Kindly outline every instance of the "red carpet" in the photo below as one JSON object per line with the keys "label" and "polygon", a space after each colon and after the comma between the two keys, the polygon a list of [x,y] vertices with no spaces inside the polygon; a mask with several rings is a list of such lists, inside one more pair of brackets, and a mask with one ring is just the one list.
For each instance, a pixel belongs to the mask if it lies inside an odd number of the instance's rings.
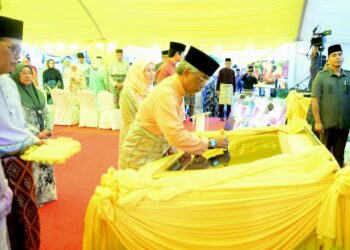
{"label": "red carpet", "polygon": [[[117,131],[92,129],[88,128],[80,128],[76,126],[69,127],[63,126],[55,126],[54,137],[60,136],[71,137],[81,142],[82,147],[80,152],[65,163],[55,166],[55,172],[58,194],[58,200],[45,205],[39,209],[41,228],[41,250],[59,250],[63,249],[68,250],[75,250],[82,249],[82,243],[85,211],[89,200],[100,180],[101,175],[111,166],[116,166],[118,155],[118,150],[119,132]],[[209,130],[217,130],[223,128],[224,123],[215,118],[210,118]],[[186,128],[190,130],[195,129],[191,122],[185,122]]]}

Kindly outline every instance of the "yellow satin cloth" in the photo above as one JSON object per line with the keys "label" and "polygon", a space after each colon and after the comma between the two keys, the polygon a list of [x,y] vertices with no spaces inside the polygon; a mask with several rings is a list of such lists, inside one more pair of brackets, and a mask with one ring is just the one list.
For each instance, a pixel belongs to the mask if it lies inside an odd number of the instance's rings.
{"label": "yellow satin cloth", "polygon": [[[298,133],[303,126],[295,125],[291,127],[271,127],[256,129],[244,129],[227,132],[230,142],[229,149],[231,156],[230,166],[203,170],[181,171],[163,171],[164,167],[170,163],[178,155],[172,155],[147,164],[138,171],[132,169],[118,170],[111,168],[102,176],[100,185],[96,189],[86,210],[83,246],[83,250],[126,249],[284,249],[318,249],[322,244],[326,250],[334,247],[350,249],[350,169],[343,169],[338,171],[337,164],[330,153],[321,145],[307,147],[303,150],[299,149],[296,153],[282,153],[278,134]],[[219,131],[201,133],[208,136]]]}
{"label": "yellow satin cloth", "polygon": [[298,93],[294,90],[291,90],[293,91],[290,91],[286,99],[287,108],[286,113],[287,122],[290,123],[288,122],[294,121],[298,119],[306,120],[306,116],[311,102],[311,98],[309,98],[303,97],[302,93]]}
{"label": "yellow satin cloth", "polygon": [[76,154],[76,153],[80,151],[81,147],[81,143],[71,138],[63,137],[59,137],[56,139],[50,139],[46,140],[44,144],[40,146],[34,145],[25,151],[21,156],[22,159],[28,161],[32,161],[51,165],[63,163],[69,158]]}

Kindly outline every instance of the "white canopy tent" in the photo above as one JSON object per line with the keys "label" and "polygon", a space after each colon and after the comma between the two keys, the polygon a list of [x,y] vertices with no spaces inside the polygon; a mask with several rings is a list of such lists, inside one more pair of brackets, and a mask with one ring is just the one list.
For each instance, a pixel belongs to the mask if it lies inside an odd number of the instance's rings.
{"label": "white canopy tent", "polygon": [[119,0],[65,0],[55,1],[35,0],[30,2],[23,0],[2,0],[0,14],[6,16],[24,20],[25,24],[24,33],[24,44],[41,50],[47,53],[61,55],[65,53],[74,53],[85,48],[93,55],[98,54],[111,54],[116,47],[125,47],[127,53],[136,54],[143,48],[150,55],[160,58],[159,51],[168,48],[169,41],[177,41],[196,46],[219,57],[232,56],[233,60],[249,62],[254,60],[270,58],[290,58],[289,82],[293,85],[308,76],[309,62],[305,55],[310,45],[310,40],[314,27],[320,25],[320,31],[331,29],[333,33],[327,37],[326,48],[329,44],[341,43],[344,49],[345,59],[344,68],[348,67],[349,63],[346,59],[350,44],[350,32],[347,28],[347,14],[350,8],[345,0],[335,0],[331,2],[327,0],[266,0],[262,1],[256,0],[243,1],[237,0],[171,0],[167,1],[159,0],[144,1],[140,0],[123,1]]}

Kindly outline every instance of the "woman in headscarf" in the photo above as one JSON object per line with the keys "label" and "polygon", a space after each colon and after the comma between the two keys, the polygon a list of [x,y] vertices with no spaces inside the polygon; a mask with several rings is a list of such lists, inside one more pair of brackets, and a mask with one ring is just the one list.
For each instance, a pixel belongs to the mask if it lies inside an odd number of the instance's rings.
{"label": "woman in headscarf", "polygon": [[72,62],[70,65],[69,71],[67,74],[67,82],[69,86],[69,91],[74,95],[76,95],[77,92],[86,88],[86,82],[85,77],[82,71],[79,70],[76,62]]}
{"label": "woman in headscarf", "polygon": [[[36,88],[33,83],[33,71],[30,66],[23,64],[17,64],[15,72],[10,75],[16,83],[20,97],[25,119],[29,130],[40,139],[44,139],[51,136],[52,124],[50,120],[50,116],[47,109],[45,100],[44,93]],[[56,185],[53,170],[53,166],[45,164],[41,164],[34,162],[32,166],[36,193],[37,203],[38,206],[42,206],[43,204],[57,199]]]}
{"label": "woman in headscarf", "polygon": [[123,91],[121,95],[120,102],[120,108],[122,119],[122,124],[120,132],[119,149],[121,147],[126,136],[129,130],[130,125],[134,120],[139,107],[143,101],[145,97],[149,94],[152,89],[155,75],[155,64],[149,60],[143,59],[139,59],[133,63],[128,72],[125,79]]}
{"label": "woman in headscarf", "polygon": [[43,73],[43,86],[47,96],[47,101],[48,105],[53,103],[51,96],[51,90],[55,88],[58,88],[63,89],[63,82],[61,74],[58,70],[53,67],[55,67],[55,63],[53,59],[49,59],[46,64],[48,68]]}
{"label": "woman in headscarf", "polygon": [[107,90],[108,87],[107,76],[105,69],[103,67],[103,63],[102,58],[98,57],[94,62],[90,71],[89,79],[89,89],[95,93],[96,96],[100,91]]}
{"label": "woman in headscarf", "polygon": [[216,76],[212,76],[209,81],[209,82],[205,87],[203,92],[202,93],[203,112],[211,112],[211,117],[219,117],[219,108],[218,104],[219,102],[219,98],[216,94],[216,84],[217,78]]}

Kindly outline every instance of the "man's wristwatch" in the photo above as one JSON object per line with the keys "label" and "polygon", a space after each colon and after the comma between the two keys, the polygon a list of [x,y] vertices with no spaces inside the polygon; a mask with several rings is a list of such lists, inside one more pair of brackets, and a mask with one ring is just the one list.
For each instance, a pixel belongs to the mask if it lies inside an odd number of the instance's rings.
{"label": "man's wristwatch", "polygon": [[213,149],[217,147],[217,143],[216,139],[212,138],[209,138],[209,143],[208,147],[209,149]]}

